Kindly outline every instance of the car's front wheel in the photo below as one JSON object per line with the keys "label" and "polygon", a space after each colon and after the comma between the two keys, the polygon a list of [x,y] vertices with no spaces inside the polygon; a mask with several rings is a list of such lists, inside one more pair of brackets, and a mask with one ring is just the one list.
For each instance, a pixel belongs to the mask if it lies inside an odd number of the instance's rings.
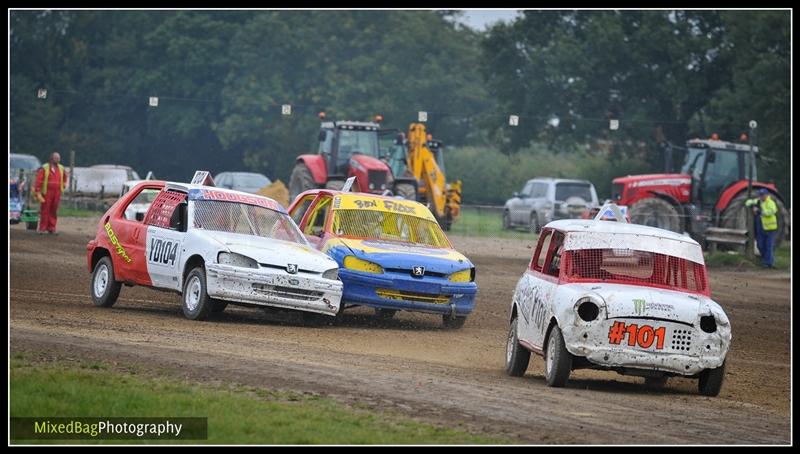
{"label": "car's front wheel", "polygon": [[556,325],[554,325],[548,338],[545,355],[545,376],[548,386],[555,387],[563,387],[566,383],[569,377],[572,367],[573,355],[567,351],[563,337],[560,328]]}
{"label": "car's front wheel", "polygon": [[521,346],[518,339],[517,334],[518,318],[515,317],[510,324],[509,331],[507,338],[506,353],[506,371],[509,376],[523,376],[525,373],[529,364],[530,356],[530,351]]}
{"label": "car's front wheel", "polygon": [[720,393],[723,384],[726,365],[724,361],[720,367],[713,369],[706,369],[699,375],[698,388],[701,395],[714,397]]}
{"label": "car's front wheel", "polygon": [[187,276],[184,285],[182,298],[183,302],[182,307],[184,315],[191,320],[206,320],[212,310],[214,301],[207,295],[206,276],[203,266],[199,266],[191,270]]}
{"label": "car's front wheel", "polygon": [[112,261],[110,257],[106,256],[100,259],[95,266],[92,276],[91,287],[92,300],[94,305],[100,307],[110,307],[114,305],[118,298],[122,284],[119,282],[115,281],[115,275]]}

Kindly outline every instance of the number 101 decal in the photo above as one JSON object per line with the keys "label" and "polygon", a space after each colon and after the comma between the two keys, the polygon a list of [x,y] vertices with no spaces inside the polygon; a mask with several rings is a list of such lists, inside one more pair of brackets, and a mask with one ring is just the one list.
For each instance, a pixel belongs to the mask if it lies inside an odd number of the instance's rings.
{"label": "number 101 decal", "polygon": [[166,240],[158,238],[151,239],[150,252],[147,260],[152,263],[168,265],[167,264],[171,266],[175,264],[179,242],[170,240]]}

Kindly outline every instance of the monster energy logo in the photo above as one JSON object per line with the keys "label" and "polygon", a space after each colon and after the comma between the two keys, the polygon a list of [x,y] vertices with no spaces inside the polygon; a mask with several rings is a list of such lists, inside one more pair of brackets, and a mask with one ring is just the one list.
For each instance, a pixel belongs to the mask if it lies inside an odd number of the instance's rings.
{"label": "monster energy logo", "polygon": [[646,306],[646,301],[643,299],[633,299],[635,314],[639,315],[643,314],[644,311]]}

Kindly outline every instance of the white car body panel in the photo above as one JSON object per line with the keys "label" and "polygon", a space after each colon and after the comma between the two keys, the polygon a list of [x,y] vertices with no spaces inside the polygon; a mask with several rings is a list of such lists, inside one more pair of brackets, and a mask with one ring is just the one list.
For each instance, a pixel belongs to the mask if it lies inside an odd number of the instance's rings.
{"label": "white car body panel", "polygon": [[[545,349],[549,327],[554,321],[561,330],[567,350],[573,355],[583,357],[598,368],[633,369],[667,372],[678,375],[693,376],[703,371],[721,366],[728,352],[731,340],[731,328],[729,320],[722,308],[707,295],[640,285],[598,282],[584,283],[558,283],[556,278],[528,269],[517,283],[511,309],[517,308],[517,336],[523,346],[541,355]],[[686,237],[670,238],[656,238],[650,228],[605,221],[557,221],[548,225],[565,233],[564,249],[592,249],[597,248],[636,249],[672,255],[703,263],[700,245]],[[610,332],[617,321],[627,326],[665,328],[648,348],[630,344],[630,334],[625,334],[620,342],[612,343]],[[599,314],[595,320],[587,322],[578,317],[577,306],[587,298],[599,306]],[[712,314],[716,320],[716,331],[709,334],[700,328],[700,317]],[[593,227],[595,234],[585,232],[583,224],[605,224]],[[601,230],[621,230],[617,239]],[[636,231],[644,231],[643,238],[636,239]]]}
{"label": "white car body panel", "polygon": [[[188,261],[195,256],[202,257],[206,273],[207,294],[213,298],[234,302],[265,306],[270,306],[335,315],[341,302],[343,286],[341,280],[323,278],[322,273],[339,267],[332,258],[308,245],[259,236],[199,229],[193,226],[194,202],[190,200],[188,210],[188,227],[186,232],[153,226],[147,228],[146,248],[147,270],[154,287],[182,292],[183,286],[183,275]],[[218,263],[218,255],[222,252],[240,254],[254,259],[258,264],[258,268],[241,267]],[[296,265],[297,272],[289,273],[289,265]],[[230,190],[213,188],[225,192],[238,193]],[[250,197],[254,195],[243,193]]]}

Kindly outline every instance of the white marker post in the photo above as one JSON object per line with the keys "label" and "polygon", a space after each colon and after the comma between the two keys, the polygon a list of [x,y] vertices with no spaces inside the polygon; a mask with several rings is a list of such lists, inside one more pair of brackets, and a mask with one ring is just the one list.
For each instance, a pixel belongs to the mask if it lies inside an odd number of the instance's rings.
{"label": "white marker post", "polygon": [[427,122],[428,116],[426,111],[419,111],[418,114],[418,121],[421,122]]}
{"label": "white marker post", "polygon": [[291,105],[287,104],[283,104],[285,105],[282,105],[281,110],[282,115],[286,116],[290,116],[292,111],[292,109]]}
{"label": "white marker post", "polygon": [[159,98],[157,97],[149,97],[149,106],[153,107],[157,107],[159,102]]}
{"label": "white marker post", "polygon": [[618,130],[619,128],[619,120],[615,119],[611,119],[609,124],[609,128],[612,130]]}
{"label": "white marker post", "polygon": [[509,125],[512,126],[518,126],[519,122],[519,116],[515,115],[511,115],[509,118]]}

